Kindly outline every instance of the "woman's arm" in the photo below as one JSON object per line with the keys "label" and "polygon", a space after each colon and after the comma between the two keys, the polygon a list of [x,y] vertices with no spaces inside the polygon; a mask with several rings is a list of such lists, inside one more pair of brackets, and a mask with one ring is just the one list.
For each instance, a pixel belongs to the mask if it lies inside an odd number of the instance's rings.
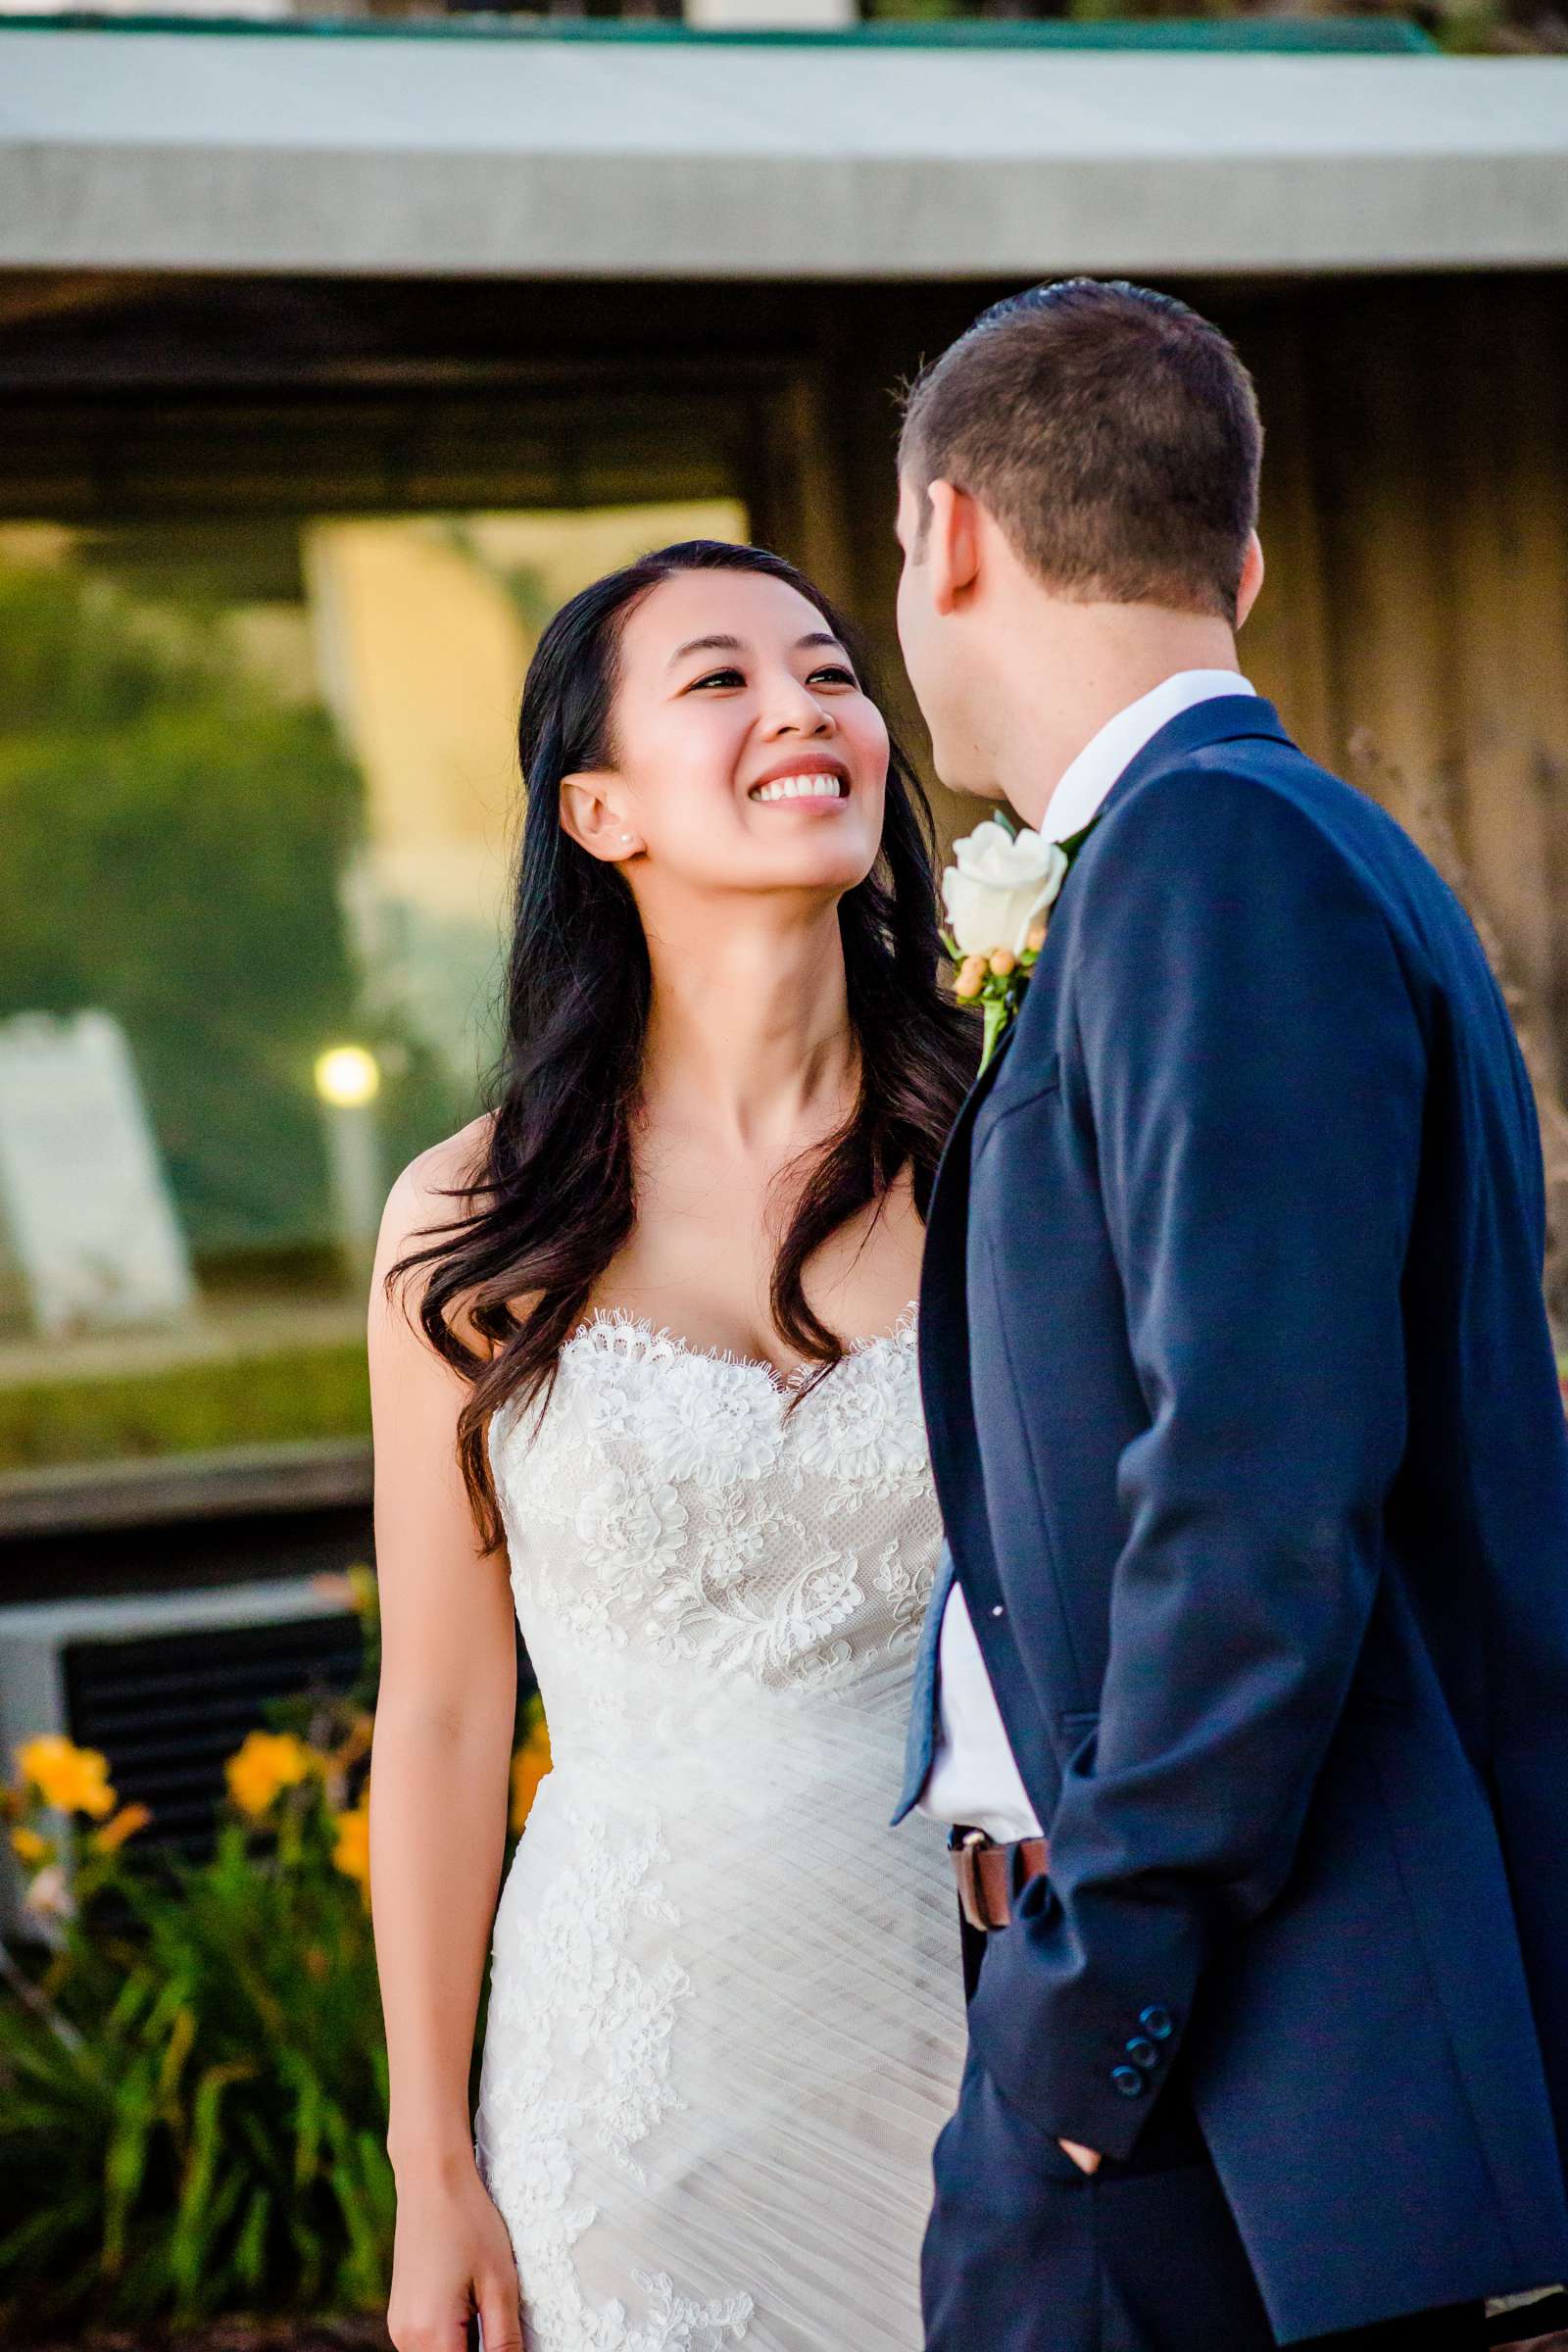
{"label": "woman's arm", "polygon": [[424,1155],[397,1181],[386,1208],[371,1294],[368,1336],[375,1460],[375,1525],[383,1649],[372,1764],[370,1847],[374,1929],[390,2067],[390,2150],[399,2204],[389,2327],[399,2352],[463,2352],[470,2311],[481,2314],[486,2352],[520,2347],[517,2285],[506,2231],[479,2180],[472,2149],[468,2087],[473,2032],[504,1850],[515,1695],[513,1607],[504,1553],[481,1550],[456,1456],[456,1423],[466,1385],[432,1350],[397,1297],[386,1298],[383,1279],[418,1232],[452,1216],[439,1188],[457,1182],[472,1140],[466,1135]]}

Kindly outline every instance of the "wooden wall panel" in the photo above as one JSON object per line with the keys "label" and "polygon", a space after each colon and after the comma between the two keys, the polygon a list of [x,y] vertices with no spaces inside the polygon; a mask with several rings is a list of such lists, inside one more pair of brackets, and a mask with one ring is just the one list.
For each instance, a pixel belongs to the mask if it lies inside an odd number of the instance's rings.
{"label": "wooden wall panel", "polygon": [[1255,362],[1268,430],[1263,535],[1283,539],[1258,619],[1243,641],[1248,665],[1315,756],[1370,784],[1419,838],[1435,812],[1451,827],[1475,897],[1495,927],[1510,969],[1543,1016],[1544,1058],[1560,1085],[1568,1058],[1568,289],[1561,280],[1500,277],[1321,288],[1274,300],[1260,317],[1236,320],[1237,336]]}
{"label": "wooden wall panel", "polygon": [[1308,331],[1298,306],[1281,307],[1264,312],[1248,337],[1247,358],[1254,377],[1265,421],[1265,463],[1260,530],[1265,549],[1265,585],[1245,632],[1241,658],[1250,676],[1286,712],[1299,741],[1317,758],[1332,756],[1338,730],[1331,684],[1333,664],[1325,524],[1311,425]]}
{"label": "wooden wall panel", "polygon": [[[1245,666],[1312,755],[1377,791],[1418,835],[1436,818],[1450,827],[1472,887],[1542,1019],[1545,1063],[1561,1084],[1568,1075],[1568,275],[1502,275],[1257,286],[1172,286],[1231,331],[1257,380],[1266,435],[1262,518],[1269,579],[1241,645]],[[967,321],[996,289],[883,289],[862,309],[852,354],[830,370],[844,394],[828,406],[849,448],[841,475],[852,510],[848,561],[856,601],[896,665],[890,612],[896,569],[888,536],[894,382]],[[947,825],[972,823],[974,808],[937,796]]]}

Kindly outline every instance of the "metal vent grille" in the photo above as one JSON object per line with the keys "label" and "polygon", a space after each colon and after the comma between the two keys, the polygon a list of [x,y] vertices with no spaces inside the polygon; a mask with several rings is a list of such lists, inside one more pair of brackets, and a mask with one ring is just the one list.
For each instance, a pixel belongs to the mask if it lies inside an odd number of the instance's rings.
{"label": "metal vent grille", "polygon": [[314,1689],[343,1693],[355,1687],[363,1664],[363,1638],[358,1618],[347,1612],[255,1625],[236,1625],[125,1639],[90,1639],[67,1642],[62,1657],[70,1737],[105,1753],[119,1797],[148,1805],[154,1818],[142,1838],[197,1858],[212,1849],[219,1807],[226,1796],[222,1765],[251,1730],[266,1727],[268,1702]]}

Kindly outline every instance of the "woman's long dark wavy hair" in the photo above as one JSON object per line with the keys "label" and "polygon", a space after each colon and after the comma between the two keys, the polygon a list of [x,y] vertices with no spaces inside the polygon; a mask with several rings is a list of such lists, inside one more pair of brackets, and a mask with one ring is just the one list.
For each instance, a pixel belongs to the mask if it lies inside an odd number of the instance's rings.
{"label": "woman's long dark wavy hair", "polygon": [[[560,825],[559,789],[565,775],[613,763],[612,718],[621,626],[634,604],[665,579],[690,571],[746,571],[782,581],[808,600],[856,658],[853,638],[829,602],[785,560],[751,546],[698,540],[667,547],[599,580],[569,601],[547,626],[528,670],[519,716],[519,754],[527,800],[506,984],[506,1034],[483,1151],[466,1181],[448,1194],[465,1204],[454,1222],[429,1229],[387,1277],[389,1288],[425,1269],[418,1318],[431,1346],[471,1384],[457,1423],[461,1467],[481,1537],[493,1546],[503,1536],[485,1443],[490,1418],[505,1401],[548,1393],[563,1346],[636,1221],[633,1136],[651,997],[650,961],[637,906],[623,874],[581,849]],[[896,746],[891,755],[878,864],[839,902],[850,1013],[860,1068],[854,1111],[816,1154],[772,1270],[771,1308],[779,1331],[806,1360],[830,1370],[846,1348],[808,1303],[802,1277],[815,1250],[856,1213],[882,1198],[906,1166],[923,1216],[941,1149],[975,1067],[973,1025],[940,991],[932,815],[919,783]],[[471,1347],[457,1326],[461,1316],[489,1349]]]}

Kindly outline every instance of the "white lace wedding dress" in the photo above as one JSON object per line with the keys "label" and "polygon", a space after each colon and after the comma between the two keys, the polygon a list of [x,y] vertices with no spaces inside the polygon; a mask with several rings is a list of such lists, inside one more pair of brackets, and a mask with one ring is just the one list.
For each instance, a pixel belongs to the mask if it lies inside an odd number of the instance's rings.
{"label": "white lace wedding dress", "polygon": [[940,1538],[918,1399],[912,1320],[858,1348],[799,1402],[766,1366],[697,1351],[625,1317],[599,1316],[567,1342],[548,1406],[499,1412],[490,1436],[520,1621],[546,1704],[554,1753],[499,1907],[475,2152],[516,2252],[532,2352],[918,2352],[918,2270],[934,2138],[955,2104],[964,2038],[953,1888],[933,1824],[885,1825],[898,1788],[913,1651]]}

